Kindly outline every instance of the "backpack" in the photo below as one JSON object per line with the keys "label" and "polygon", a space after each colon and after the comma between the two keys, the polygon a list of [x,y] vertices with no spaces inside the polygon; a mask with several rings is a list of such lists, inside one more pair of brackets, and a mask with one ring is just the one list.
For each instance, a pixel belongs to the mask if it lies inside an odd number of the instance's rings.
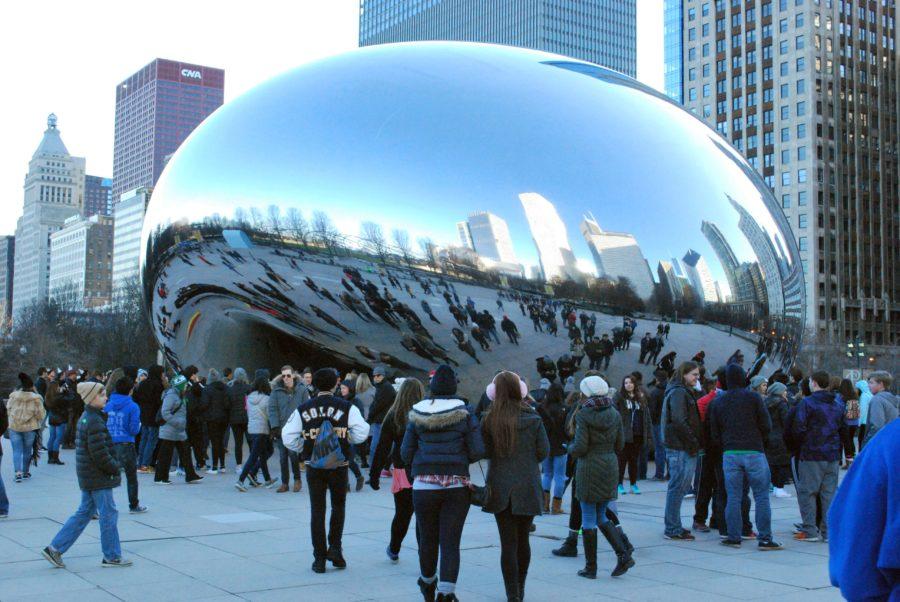
{"label": "backpack", "polygon": [[307,466],[316,469],[332,470],[346,464],[347,460],[340,445],[340,441],[333,427],[331,421],[325,419],[322,423],[317,434]]}
{"label": "backpack", "polygon": [[855,420],[859,420],[861,415],[860,408],[860,404],[859,400],[851,399],[852,400],[847,400],[846,405],[845,419],[849,421]]}

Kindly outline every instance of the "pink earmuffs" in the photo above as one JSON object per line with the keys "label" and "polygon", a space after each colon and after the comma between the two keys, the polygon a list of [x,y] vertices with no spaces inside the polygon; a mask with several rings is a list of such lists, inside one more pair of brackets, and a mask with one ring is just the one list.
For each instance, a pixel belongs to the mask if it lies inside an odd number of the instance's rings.
{"label": "pink earmuffs", "polygon": [[[493,380],[486,388],[486,394],[489,399],[493,402],[496,396],[496,386]],[[520,380],[520,388],[522,399],[526,398],[528,394],[528,390],[527,386],[524,381]]]}

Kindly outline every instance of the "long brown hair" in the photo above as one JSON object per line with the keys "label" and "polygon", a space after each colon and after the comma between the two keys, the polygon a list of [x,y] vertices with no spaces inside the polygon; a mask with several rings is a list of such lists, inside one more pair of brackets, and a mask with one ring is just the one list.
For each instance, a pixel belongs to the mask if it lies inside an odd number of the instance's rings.
{"label": "long brown hair", "polygon": [[409,412],[414,404],[422,400],[424,396],[424,386],[417,378],[410,377],[404,379],[392,405],[388,413],[385,417],[385,421],[392,421],[398,433],[404,431],[406,427]]}
{"label": "long brown hair", "polygon": [[483,432],[493,440],[493,447],[497,457],[510,457],[516,448],[518,419],[520,412],[527,407],[521,394],[520,378],[515,373],[504,371],[494,377],[495,397],[484,417],[482,423]]}

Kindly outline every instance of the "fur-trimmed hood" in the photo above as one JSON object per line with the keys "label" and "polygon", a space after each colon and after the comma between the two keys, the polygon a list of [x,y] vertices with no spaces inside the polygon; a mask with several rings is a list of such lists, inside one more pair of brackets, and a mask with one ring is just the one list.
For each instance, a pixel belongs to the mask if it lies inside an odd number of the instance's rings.
{"label": "fur-trimmed hood", "polygon": [[463,400],[456,398],[439,398],[437,399],[425,399],[415,404],[409,413],[408,418],[410,422],[424,429],[433,431],[445,429],[468,419],[469,409]]}

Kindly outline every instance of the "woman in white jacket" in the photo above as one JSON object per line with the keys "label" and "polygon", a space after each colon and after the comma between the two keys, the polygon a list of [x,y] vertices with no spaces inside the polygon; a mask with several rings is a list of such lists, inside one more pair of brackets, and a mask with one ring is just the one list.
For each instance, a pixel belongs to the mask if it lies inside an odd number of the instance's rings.
{"label": "woman in white jacket", "polygon": [[255,476],[261,468],[266,487],[271,488],[277,481],[270,476],[267,464],[268,459],[273,453],[270,437],[270,427],[268,417],[268,407],[271,390],[268,380],[264,377],[258,377],[253,384],[253,388],[246,398],[246,405],[248,420],[248,437],[250,441],[250,452],[248,460],[244,465],[238,480],[234,485],[237,490],[243,492],[248,491],[244,481],[249,479],[251,486],[260,486]]}

